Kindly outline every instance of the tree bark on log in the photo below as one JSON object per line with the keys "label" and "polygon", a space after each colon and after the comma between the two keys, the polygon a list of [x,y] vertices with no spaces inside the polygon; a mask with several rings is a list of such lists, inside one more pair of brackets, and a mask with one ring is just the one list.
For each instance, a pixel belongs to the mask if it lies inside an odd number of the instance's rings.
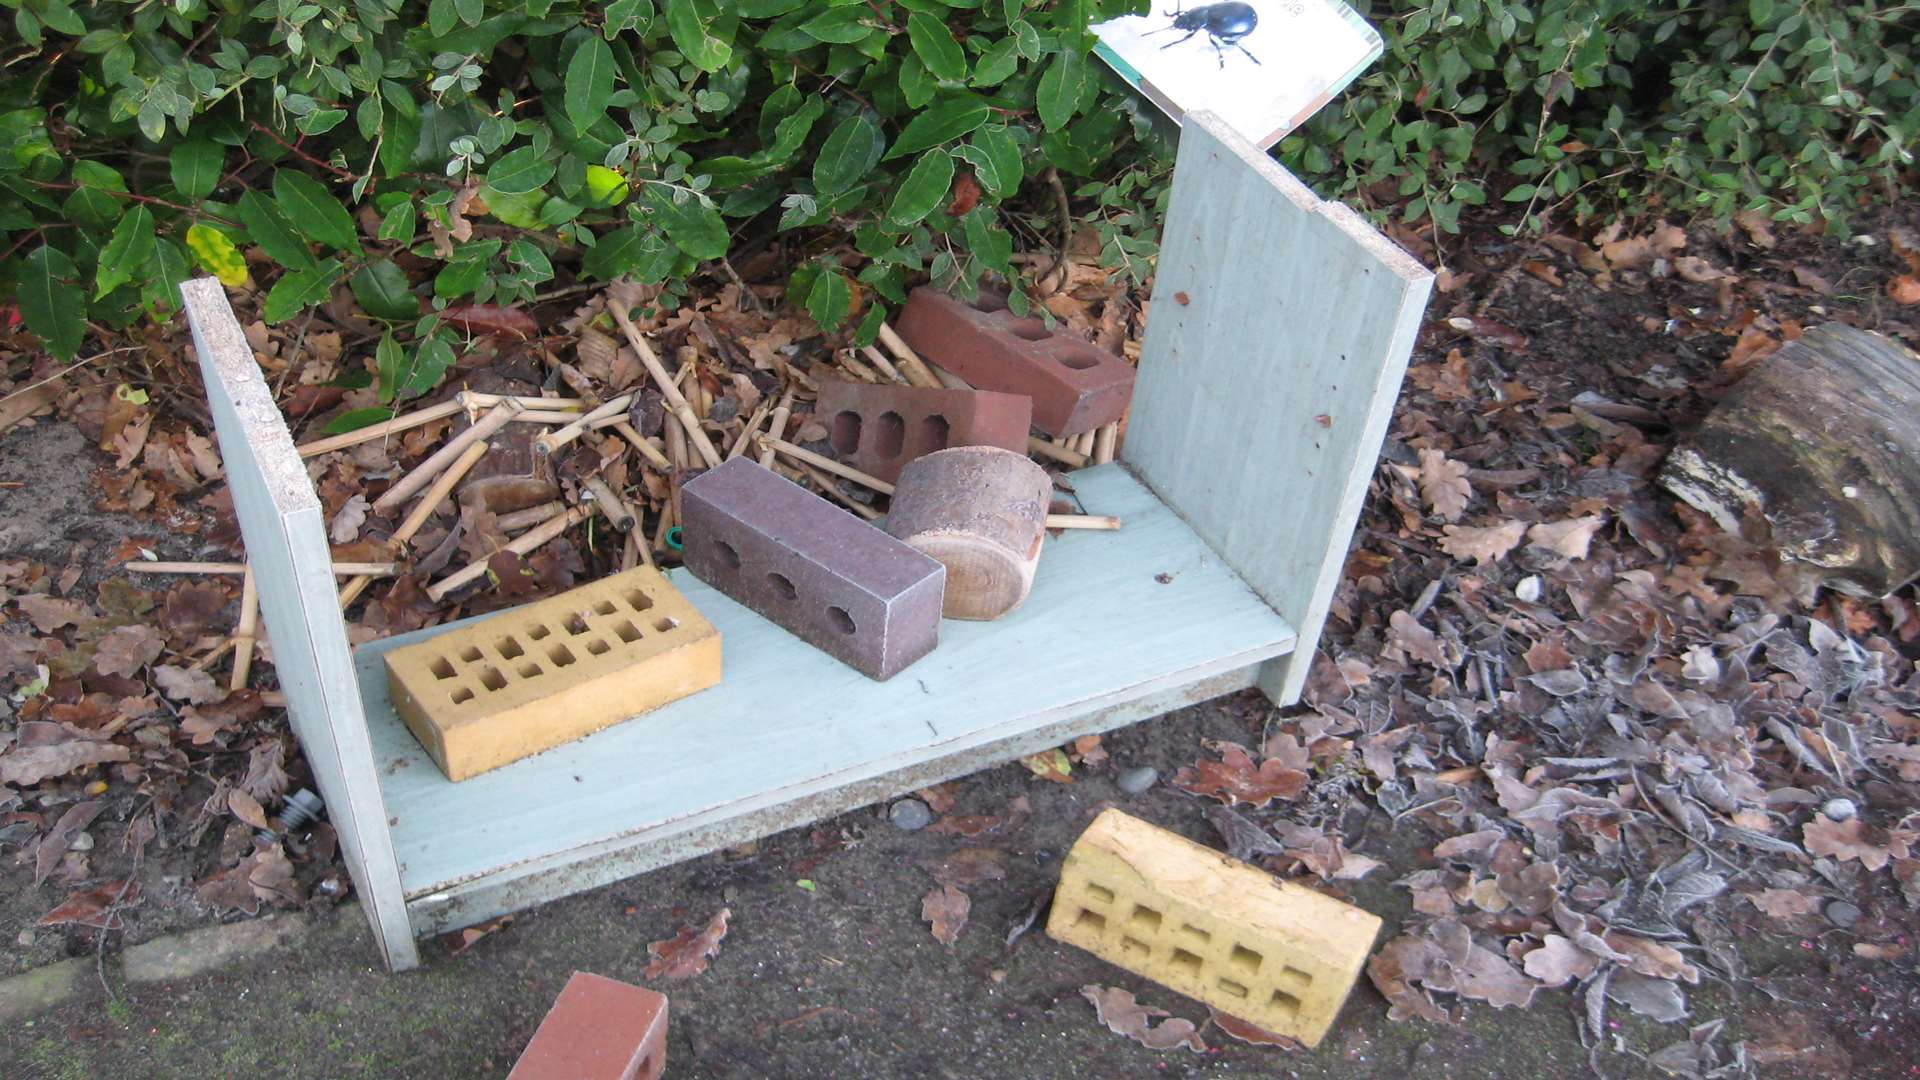
{"label": "tree bark on log", "polygon": [[[1920,575],[1920,356],[1889,338],[1842,324],[1816,326],[1762,362],[1715,407],[1698,431],[1672,452],[1659,475],[1663,486],[1731,531],[1773,546],[1783,558],[1819,567],[1826,585],[1856,596],[1883,597]],[[1753,535],[1759,525],[1769,536]]]}
{"label": "tree bark on log", "polygon": [[885,531],[942,563],[947,569],[942,615],[948,619],[992,620],[1016,608],[1030,591],[1045,535],[1045,521],[1052,494],[1051,478],[1024,455],[996,447],[966,446],[939,451],[910,461],[900,474],[885,522]]}

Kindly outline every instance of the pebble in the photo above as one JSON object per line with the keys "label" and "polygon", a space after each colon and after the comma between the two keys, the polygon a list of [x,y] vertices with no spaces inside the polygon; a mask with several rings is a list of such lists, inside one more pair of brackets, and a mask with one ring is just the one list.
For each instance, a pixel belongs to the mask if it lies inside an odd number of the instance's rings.
{"label": "pebble", "polygon": [[37,935],[33,929],[25,929],[18,934],[16,940],[17,944],[22,947],[30,947],[34,945],[37,940]]}
{"label": "pebble", "polygon": [[1150,766],[1141,766],[1121,772],[1115,784],[1125,793],[1135,795],[1143,793],[1153,786],[1158,780],[1157,770]]}
{"label": "pebble", "polygon": [[926,804],[916,799],[902,799],[892,804],[888,814],[891,825],[903,831],[914,832],[924,828],[932,822],[932,813]]}
{"label": "pebble", "polygon": [[1841,822],[1851,819],[1857,814],[1857,806],[1852,800],[1844,798],[1834,798],[1826,801],[1821,808],[1821,812],[1832,821]]}
{"label": "pebble", "polygon": [[83,831],[76,835],[69,846],[69,851],[84,852],[92,850],[95,844],[93,836],[88,832]]}
{"label": "pebble", "polygon": [[1862,916],[1861,910],[1855,905],[1842,900],[1835,900],[1825,906],[1825,915],[1836,927],[1849,928],[1855,925]]}

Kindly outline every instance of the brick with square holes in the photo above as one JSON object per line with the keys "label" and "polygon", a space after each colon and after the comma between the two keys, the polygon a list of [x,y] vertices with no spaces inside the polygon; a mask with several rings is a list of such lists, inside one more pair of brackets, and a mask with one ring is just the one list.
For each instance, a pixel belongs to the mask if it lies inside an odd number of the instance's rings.
{"label": "brick with square holes", "polygon": [[1315,1047],[1328,1032],[1367,958],[1382,920],[1366,911],[1292,883],[1112,808],[1100,814],[1072,847],[1064,863],[1047,928],[1049,935],[1258,1026]]}
{"label": "brick with square holes", "polygon": [[908,462],[946,448],[969,446],[993,446],[1025,454],[1033,407],[1029,397],[984,390],[918,388],[822,379],[815,416],[828,426],[830,442],[841,460],[880,479],[893,483]]}
{"label": "brick with square holes", "polygon": [[450,780],[458,781],[586,735],[716,684],[721,675],[721,639],[718,631],[656,570],[641,566],[544,600],[500,613],[385,654],[393,707]]}
{"label": "brick with square holes", "polygon": [[698,578],[869,677],[884,681],[932,650],[937,643],[946,569],[933,559],[742,456],[702,474],[682,487],[685,565]]}
{"label": "brick with square holes", "polygon": [[665,1070],[669,999],[656,992],[587,972],[574,972],[515,1064],[507,1080],[658,1080]]}
{"label": "brick with square holes", "polygon": [[976,305],[924,286],[913,291],[897,325],[900,338],[922,356],[978,388],[1025,395],[1033,399],[1033,425],[1053,436],[1077,435],[1119,419],[1129,404],[1136,372],[1125,361],[1060,327],[1050,332],[1040,318],[1013,315],[1001,297],[984,292]]}

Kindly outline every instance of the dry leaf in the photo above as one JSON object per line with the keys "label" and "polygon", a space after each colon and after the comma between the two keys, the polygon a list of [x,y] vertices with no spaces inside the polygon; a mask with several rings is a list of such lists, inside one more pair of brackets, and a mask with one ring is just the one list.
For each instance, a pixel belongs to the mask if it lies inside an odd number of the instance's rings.
{"label": "dry leaf", "polygon": [[347,544],[356,541],[367,518],[369,509],[368,501],[364,494],[356,493],[346,501],[331,522],[329,533],[331,540],[337,544]]}
{"label": "dry leaf", "polygon": [[443,939],[449,946],[449,956],[456,956],[466,951],[479,941],[514,923],[515,915],[505,915],[477,925],[460,929],[445,935]]}
{"label": "dry leaf", "polygon": [[1205,1053],[1208,1049],[1192,1022],[1179,1018],[1166,1019],[1156,1027],[1149,1026],[1152,1019],[1171,1016],[1165,1010],[1139,1005],[1131,992],[1118,988],[1089,985],[1082,987],[1082,995],[1095,1007],[1098,1019],[1111,1030],[1154,1050],[1160,1051],[1183,1045],[1197,1053]]}
{"label": "dry leaf", "polygon": [[[73,736],[58,724],[22,724],[22,735],[13,746],[0,753],[0,784],[30,787],[49,777],[63,776],[76,770],[98,764],[129,761],[130,753],[127,748],[114,743],[94,741]],[[25,734],[28,728],[49,728],[58,733],[57,738],[30,744]]]}
{"label": "dry leaf", "polygon": [[38,844],[35,857],[35,885],[42,883],[60,861],[76,838],[104,808],[105,803],[97,799],[75,804],[64,812],[56,824]]}
{"label": "dry leaf", "polygon": [[707,969],[709,958],[716,956],[727,932],[731,909],[723,908],[697,933],[691,926],[683,926],[674,939],[650,943],[647,949],[652,959],[642,974],[649,979],[663,977],[676,981],[691,978]]}
{"label": "dry leaf", "polygon": [[1306,772],[1288,767],[1279,761],[1269,758],[1256,768],[1247,750],[1228,744],[1223,751],[1223,760],[1219,762],[1200,760],[1190,767],[1182,767],[1171,781],[1173,785],[1193,794],[1213,797],[1229,805],[1263,806],[1276,798],[1291,800],[1299,798],[1304,792],[1310,777]]}
{"label": "dry leaf", "polygon": [[1448,459],[1444,453],[1438,450],[1424,449],[1420,451],[1419,483],[1422,493],[1432,512],[1449,521],[1454,521],[1470,502],[1473,492],[1468,477],[1469,468],[1465,463]]}
{"label": "dry leaf", "polygon": [[1694,283],[1710,283],[1729,276],[1727,272],[1696,256],[1683,256],[1674,260],[1673,264],[1676,272],[1681,278]]}
{"label": "dry leaf", "polygon": [[88,605],[74,600],[57,598],[40,594],[29,594],[17,598],[15,603],[41,633],[51,633],[67,625],[76,625],[93,617],[93,611]]}
{"label": "dry leaf", "polygon": [[40,918],[37,925],[49,926],[73,923],[96,929],[117,930],[124,928],[119,911],[134,904],[140,896],[140,885],[136,880],[108,881],[93,889],[73,893],[55,908]]}
{"label": "dry leaf", "polygon": [[1587,559],[1592,538],[1604,522],[1604,518],[1597,514],[1558,522],[1536,524],[1527,531],[1527,538],[1531,546],[1543,548],[1568,559]]}
{"label": "dry leaf", "polygon": [[1856,817],[1843,822],[1833,821],[1821,813],[1803,827],[1803,841],[1807,851],[1817,857],[1830,856],[1842,861],[1858,860],[1868,871],[1878,871],[1887,865],[1891,857],[1907,858],[1913,836],[1896,831],[1889,833],[1885,844],[1871,839],[1865,822]]}
{"label": "dry leaf", "polygon": [[207,672],[171,665],[160,665],[153,670],[153,680],[168,698],[197,705],[219,700],[225,692]]}
{"label": "dry leaf", "polygon": [[1455,1020],[1437,1006],[1429,994],[1417,984],[1442,957],[1439,948],[1424,937],[1404,934],[1384,945],[1368,962],[1367,971],[1370,981],[1390,1003],[1389,1019],[1402,1021],[1416,1017],[1435,1023],[1450,1024]]}
{"label": "dry leaf", "polygon": [[1406,610],[1398,610],[1389,617],[1388,644],[1399,648],[1406,656],[1439,668],[1448,667],[1438,637],[1423,626]]}
{"label": "dry leaf", "polygon": [[1772,220],[1765,210],[1740,210],[1733,215],[1733,219],[1748,235],[1751,241],[1755,246],[1765,250],[1772,250],[1778,242],[1771,230]]}
{"label": "dry leaf", "polygon": [[1743,894],[1755,907],[1771,918],[1784,920],[1813,913],[1819,907],[1815,898],[1792,889],[1768,888],[1756,893]]}
{"label": "dry leaf", "polygon": [[946,857],[930,869],[937,882],[963,889],[983,881],[992,880],[1004,880],[1006,873],[1003,864],[1004,854],[991,848],[961,848]]}
{"label": "dry leaf", "polygon": [[1479,527],[1448,525],[1443,528],[1445,534],[1438,546],[1448,554],[1458,559],[1472,559],[1479,564],[1498,561],[1519,544],[1528,529],[1525,522],[1514,520],[1497,526]]}
{"label": "dry leaf", "polygon": [[1245,1020],[1228,1015],[1209,1005],[1210,1016],[1214,1025],[1232,1038],[1252,1045],[1265,1046],[1275,1046],[1290,1050],[1304,1049],[1302,1044],[1290,1037],[1269,1031]]}
{"label": "dry leaf", "polygon": [[1909,274],[1896,277],[1889,281],[1886,292],[1889,298],[1902,305],[1909,305],[1920,303],[1920,274]]}
{"label": "dry leaf", "polygon": [[1071,774],[1071,762],[1064,750],[1056,748],[1021,758],[1021,763],[1039,778],[1061,783],[1071,784],[1075,782]]}
{"label": "dry leaf", "polygon": [[1570,981],[1583,981],[1598,969],[1599,959],[1572,944],[1566,937],[1556,934],[1548,934],[1540,947],[1529,952],[1523,958],[1523,968],[1526,974],[1548,987],[1558,987]]}
{"label": "dry leaf", "polygon": [[1079,763],[1090,768],[1098,767],[1106,762],[1109,756],[1102,745],[1102,737],[1098,735],[1088,735],[1077,738],[1072,745],[1073,749],[1070,756]]}
{"label": "dry leaf", "polygon": [[1525,335],[1511,327],[1477,316],[1450,317],[1447,322],[1450,327],[1477,339],[1506,348],[1523,351],[1529,341]]}
{"label": "dry leaf", "polygon": [[101,638],[95,651],[94,664],[102,674],[132,677],[159,656],[165,645],[164,638],[152,627],[145,625],[116,627]]}
{"label": "dry leaf", "polygon": [[235,817],[251,827],[264,830],[269,827],[266,815],[258,800],[243,790],[237,788],[229,790],[227,800],[229,808]]}
{"label": "dry leaf", "polygon": [[970,909],[970,897],[951,883],[932,888],[922,899],[921,918],[929,922],[935,938],[949,947],[954,945],[960,932],[967,920]]}

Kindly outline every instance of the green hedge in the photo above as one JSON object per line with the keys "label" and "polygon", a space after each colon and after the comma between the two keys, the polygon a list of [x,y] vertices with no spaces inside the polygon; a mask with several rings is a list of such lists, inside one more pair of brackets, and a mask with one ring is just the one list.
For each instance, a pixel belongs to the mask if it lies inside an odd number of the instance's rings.
{"label": "green hedge", "polygon": [[[434,314],[453,303],[525,303],[557,279],[632,276],[680,290],[699,265],[787,233],[799,252],[788,293],[828,329],[848,325],[863,342],[910,285],[926,277],[966,291],[987,271],[1020,280],[1009,254],[1057,236],[1057,208],[1042,174],[1054,169],[1100,236],[1106,261],[1137,280],[1149,273],[1171,150],[1150,113],[1087,53],[1086,24],[1146,3],[997,0],[617,0],[603,5],[561,0],[168,0],[5,0],[20,41],[0,50],[0,287],[57,357],[79,353],[86,319],[111,329],[167,314],[176,282],[196,267],[265,286],[264,317],[291,320],[346,282],[367,314],[391,326],[377,353],[382,390],[391,399],[431,389],[453,358],[457,335]],[[1759,205],[1786,219],[1840,222],[1872,182],[1892,183],[1919,116],[1911,61],[1913,3],[1687,3],[1652,12],[1625,1],[1392,3],[1367,13],[1389,38],[1388,56],[1278,152],[1317,187],[1455,229],[1462,206],[1499,198],[1523,204],[1528,221],[1667,206],[1721,215]]]}

